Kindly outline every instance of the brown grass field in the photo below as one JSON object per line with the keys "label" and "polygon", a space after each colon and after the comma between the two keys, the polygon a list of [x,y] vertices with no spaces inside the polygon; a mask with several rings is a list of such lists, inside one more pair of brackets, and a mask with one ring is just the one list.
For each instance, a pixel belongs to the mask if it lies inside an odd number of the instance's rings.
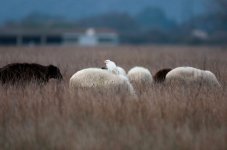
{"label": "brown grass field", "polygon": [[[78,150],[191,150],[227,150],[227,47],[209,47],[205,46],[197,47],[175,46],[123,46],[121,47],[98,47],[94,48],[70,47],[0,47],[0,67],[13,62],[33,62],[45,65],[54,64],[60,68],[64,78],[64,82],[58,83],[52,80],[46,85],[42,87],[31,85],[24,89],[12,87],[6,88],[0,86],[0,150],[69,150],[73,149]],[[93,94],[82,97],[71,97],[69,93],[68,86],[69,78],[78,70],[89,67],[103,67],[105,59],[110,59],[116,62],[120,66],[128,70],[134,66],[143,66],[148,68],[153,74],[160,69],[168,67],[189,66],[210,70],[215,73],[218,79],[222,85],[221,89],[204,88],[200,86],[187,87],[177,86],[167,86],[157,85],[153,86],[146,92],[139,96],[138,100],[133,100],[127,97],[114,96],[108,97],[103,97],[98,94]]]}

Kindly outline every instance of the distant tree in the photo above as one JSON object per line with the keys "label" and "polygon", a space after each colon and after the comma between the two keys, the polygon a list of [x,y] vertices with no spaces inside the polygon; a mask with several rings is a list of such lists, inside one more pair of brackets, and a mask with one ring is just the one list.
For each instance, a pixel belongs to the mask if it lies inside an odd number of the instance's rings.
{"label": "distant tree", "polygon": [[212,13],[227,14],[227,0],[203,0],[204,4],[207,8],[207,11]]}
{"label": "distant tree", "polygon": [[126,13],[117,13],[113,12],[107,14],[90,17],[77,21],[76,26],[79,27],[88,27],[105,28],[110,28],[115,30],[119,32],[124,34],[127,33],[135,32],[139,30],[139,26],[135,19]]}
{"label": "distant tree", "polygon": [[221,11],[225,12],[226,14],[227,12],[227,0],[213,0],[219,7]]}
{"label": "distant tree", "polygon": [[63,17],[55,15],[51,15],[43,13],[37,12],[32,12],[21,20],[20,23],[18,23],[16,24],[22,27],[29,28],[68,28],[73,26],[73,23],[68,21]]}
{"label": "distant tree", "polygon": [[144,8],[136,17],[137,22],[141,25],[143,29],[148,30],[154,29],[163,30],[168,30],[173,28],[176,27],[176,23],[172,20],[171,20],[166,16],[165,12],[161,9],[160,8],[154,7],[149,6],[149,7]]}
{"label": "distant tree", "polygon": [[227,0],[212,0],[216,5],[216,14],[218,19],[219,19],[221,26],[222,26],[226,27],[224,28],[227,29]]}

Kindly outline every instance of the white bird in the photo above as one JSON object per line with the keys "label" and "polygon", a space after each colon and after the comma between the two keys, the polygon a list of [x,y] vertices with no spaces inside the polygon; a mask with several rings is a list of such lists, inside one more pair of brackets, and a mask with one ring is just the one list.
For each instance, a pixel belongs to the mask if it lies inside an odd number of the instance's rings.
{"label": "white bird", "polygon": [[110,60],[106,60],[103,62],[105,62],[107,70],[112,73],[117,75],[121,74],[120,73],[118,69],[116,64],[114,64],[116,63]]}
{"label": "white bird", "polygon": [[117,66],[117,71],[118,69],[119,74],[127,77],[126,71],[121,67]]}

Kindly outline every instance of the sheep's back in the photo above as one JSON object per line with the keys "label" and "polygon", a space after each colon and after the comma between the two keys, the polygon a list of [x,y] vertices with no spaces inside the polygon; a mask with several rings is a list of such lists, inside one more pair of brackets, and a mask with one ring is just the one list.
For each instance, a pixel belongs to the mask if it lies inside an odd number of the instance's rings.
{"label": "sheep's back", "polygon": [[220,85],[216,77],[212,72],[208,71],[206,71],[191,67],[179,67],[172,70],[168,73],[167,72],[166,79],[166,83],[175,83],[177,82],[181,84],[185,84],[185,83],[190,85],[193,84],[199,84],[212,86],[215,85]]}
{"label": "sheep's back", "polygon": [[78,90],[89,91],[91,91],[100,93],[104,94],[107,93],[115,94],[114,95],[122,93],[130,93],[130,87],[127,81],[127,80],[109,72],[108,71],[97,68],[89,68],[76,72],[70,79],[70,88],[73,93]]}
{"label": "sheep's back", "polygon": [[132,84],[134,88],[137,92],[139,94],[140,94],[147,91],[150,87],[153,81],[153,78],[149,70],[145,68],[141,67],[135,67],[130,70],[129,71],[127,75],[131,84]]}

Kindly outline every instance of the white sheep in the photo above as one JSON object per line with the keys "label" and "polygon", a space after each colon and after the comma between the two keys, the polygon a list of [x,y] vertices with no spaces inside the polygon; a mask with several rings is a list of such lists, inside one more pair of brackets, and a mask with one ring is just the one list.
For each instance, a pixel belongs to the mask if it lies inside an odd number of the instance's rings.
{"label": "white sheep", "polygon": [[129,80],[133,86],[136,91],[140,94],[147,90],[151,85],[153,83],[153,79],[152,75],[149,70],[143,67],[140,67],[136,66],[138,67],[133,67],[133,68],[129,70],[127,75],[129,79]]}
{"label": "white sheep", "polygon": [[79,71],[74,74],[70,79],[69,87],[71,92],[75,93],[75,90],[80,89],[84,89],[84,91],[89,90],[103,94],[110,94],[117,95],[121,94],[132,95],[134,96],[135,94],[134,90],[128,79],[121,75],[117,75],[106,70],[101,69],[97,68],[88,68]]}
{"label": "white sheep", "polygon": [[167,83],[177,81],[182,81],[187,84],[196,83],[202,83],[206,85],[215,86],[221,86],[215,75],[211,72],[206,70],[201,70],[196,68],[190,67],[178,67],[174,69],[167,73],[166,77],[166,81]]}

